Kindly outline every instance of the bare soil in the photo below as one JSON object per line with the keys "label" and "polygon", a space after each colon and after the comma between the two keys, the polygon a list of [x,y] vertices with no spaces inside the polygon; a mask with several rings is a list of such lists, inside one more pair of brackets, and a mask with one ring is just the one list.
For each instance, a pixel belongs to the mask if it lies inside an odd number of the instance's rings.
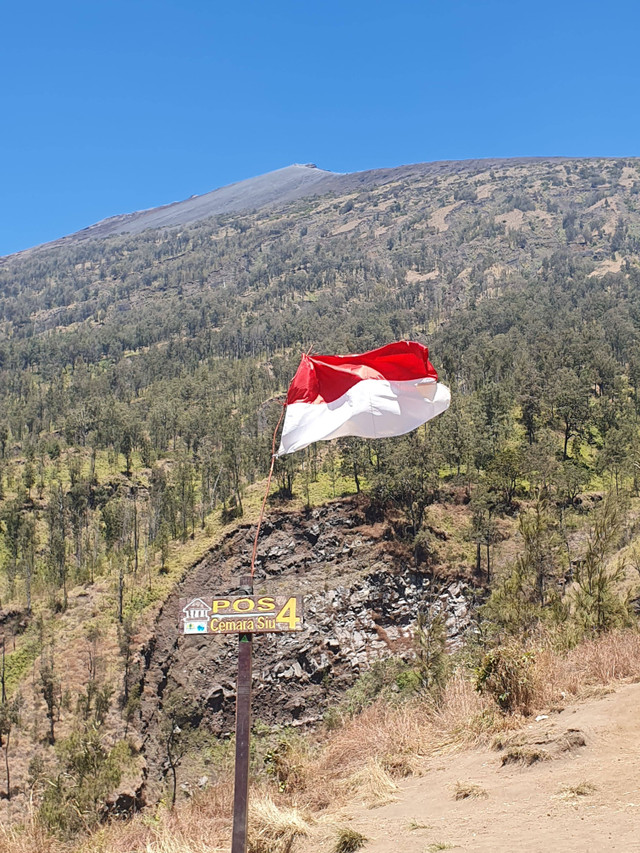
{"label": "bare soil", "polygon": [[[337,818],[339,825],[349,825],[370,839],[362,849],[367,853],[422,853],[444,849],[456,849],[478,853],[570,853],[604,853],[608,851],[640,851],[640,684],[629,684],[598,698],[593,698],[549,715],[547,719],[532,722],[500,750],[487,748],[432,758],[424,767],[424,775],[402,781],[394,801],[373,810],[357,804]],[[524,755],[540,754],[539,760],[502,763],[504,756],[513,751],[514,742]],[[331,850],[331,840],[327,836],[318,847],[305,843],[307,853]],[[471,790],[471,796],[456,799],[456,791]]]}

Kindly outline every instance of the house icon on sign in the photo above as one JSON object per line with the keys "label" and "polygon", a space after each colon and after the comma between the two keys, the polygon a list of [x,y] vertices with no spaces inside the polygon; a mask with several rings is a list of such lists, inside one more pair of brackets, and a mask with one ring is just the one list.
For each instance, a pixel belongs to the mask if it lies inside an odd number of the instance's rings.
{"label": "house icon on sign", "polygon": [[204,601],[200,598],[195,598],[183,608],[183,633],[188,634],[207,633],[210,612],[212,608]]}

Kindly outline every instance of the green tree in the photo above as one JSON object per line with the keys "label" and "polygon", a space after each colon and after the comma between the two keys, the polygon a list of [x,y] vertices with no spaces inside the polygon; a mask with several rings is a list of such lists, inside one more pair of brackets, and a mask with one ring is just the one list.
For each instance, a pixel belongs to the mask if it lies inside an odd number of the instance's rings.
{"label": "green tree", "polygon": [[521,576],[532,576],[533,598],[542,608],[549,604],[550,597],[557,599],[556,583],[559,573],[559,550],[561,542],[556,529],[556,523],[550,512],[547,500],[539,496],[532,508],[520,514],[518,528],[525,546],[519,559]]}
{"label": "green tree", "polygon": [[31,461],[27,460],[25,463],[23,471],[23,483],[26,490],[30,499],[31,495],[31,490],[36,481],[35,472],[33,464]]}
{"label": "green tree", "polygon": [[62,698],[61,683],[54,666],[53,650],[51,648],[47,656],[43,651],[40,666],[40,691],[43,697],[46,708],[46,715],[49,721],[49,729],[48,740],[52,746],[55,742],[55,722],[57,721],[62,702]]}
{"label": "green tree", "polygon": [[422,684],[433,696],[438,697],[445,686],[449,670],[449,663],[446,648],[447,635],[444,614],[431,606],[419,610],[416,622],[415,639],[416,655],[418,670]]}
{"label": "green tree", "polygon": [[193,537],[195,530],[195,513],[196,503],[195,492],[194,471],[192,462],[188,458],[184,457],[179,460],[175,474],[175,491],[177,496],[180,515],[181,538],[183,543],[187,541],[189,522],[191,525],[191,534]]}
{"label": "green tree", "polygon": [[125,741],[119,741],[111,748],[105,743],[98,727],[91,725],[78,728],[68,737],[61,741],[56,748],[60,771],[45,788],[39,815],[48,828],[67,840],[82,831],[89,831],[97,826],[103,818],[107,798],[119,784],[123,773],[133,756],[130,745]]}
{"label": "green tree", "polygon": [[447,464],[455,468],[459,477],[463,464],[468,469],[472,453],[473,441],[473,425],[469,409],[465,404],[464,397],[454,395],[446,418],[436,422],[437,441],[440,445],[442,453]]}
{"label": "green tree", "polygon": [[48,548],[48,560],[50,575],[56,589],[63,588],[63,610],[67,609],[68,602],[67,591],[68,567],[66,549],[66,539],[68,527],[68,519],[67,504],[63,487],[58,483],[53,485],[45,516],[47,523],[49,535]]}
{"label": "green tree", "polygon": [[609,493],[598,510],[588,539],[586,552],[584,558],[577,566],[574,579],[575,583],[572,593],[572,601],[575,618],[585,631],[603,632],[616,625],[623,624],[629,620],[629,606],[628,599],[623,592],[622,582],[625,576],[625,563],[619,560],[612,565],[609,558],[619,538],[624,518],[624,510],[620,500],[614,495]]}
{"label": "green tree", "polygon": [[600,472],[606,471],[613,477],[616,494],[619,494],[621,481],[626,471],[631,464],[632,448],[637,445],[637,434],[631,424],[626,423],[620,428],[613,428],[608,431],[604,440],[603,447],[598,457],[597,466]]}
{"label": "green tree", "polygon": [[4,750],[7,799],[10,800],[12,795],[11,786],[10,763],[9,759],[11,735],[14,728],[19,727],[20,723],[20,713],[23,705],[23,701],[20,694],[16,694],[10,699],[5,699],[0,705],[0,743]]}
{"label": "green tree", "polygon": [[357,493],[360,493],[362,486],[362,482],[368,463],[368,457],[362,440],[358,438],[349,438],[340,439],[339,443],[340,459],[340,472],[342,477],[353,477]]}
{"label": "green tree", "polygon": [[562,564],[561,555],[562,541],[556,520],[551,512],[546,498],[540,496],[532,507],[520,515],[518,527],[522,540],[522,549],[515,561],[494,587],[488,600],[481,609],[482,619],[486,630],[493,640],[503,643],[505,635],[521,637],[534,632],[540,622],[544,620],[561,621],[566,617],[565,609],[561,601],[557,583],[562,576]]}
{"label": "green tree", "polygon": [[563,505],[568,506],[574,503],[580,493],[587,485],[589,481],[589,474],[584,466],[572,460],[567,460],[563,462],[555,473],[554,478],[555,485],[557,489],[557,495],[559,502]]}
{"label": "green tree", "polygon": [[479,578],[481,571],[481,555],[483,545],[486,552],[486,581],[488,585],[492,581],[491,560],[491,546],[499,540],[495,514],[497,506],[495,496],[485,487],[479,486],[474,489],[471,499],[472,520],[470,525],[469,538],[476,546],[476,558],[475,573]]}
{"label": "green tree", "polygon": [[132,461],[134,446],[134,437],[130,427],[126,426],[123,430],[119,443],[119,450],[125,457],[125,472],[127,477],[130,478],[132,473]]}
{"label": "green tree", "polygon": [[1,528],[7,548],[9,556],[6,568],[9,593],[12,597],[15,590],[15,582],[17,575],[20,550],[21,536],[24,520],[22,509],[22,501],[18,498],[6,502],[4,506],[0,508],[0,520],[2,524]]}
{"label": "green tree", "polygon": [[511,509],[517,489],[518,479],[522,476],[524,463],[522,451],[518,447],[504,446],[497,452],[487,468],[487,482],[489,487],[500,499],[505,509]]}
{"label": "green tree", "polygon": [[389,440],[388,450],[379,472],[372,473],[372,499],[381,507],[392,505],[399,509],[404,519],[403,535],[411,541],[414,547],[414,559],[417,565],[419,561],[419,554],[422,543],[420,535],[427,507],[437,499],[439,491],[439,457],[435,448],[429,446],[423,435],[416,431],[406,436]]}
{"label": "green tree", "polygon": [[542,386],[536,373],[530,369],[525,371],[517,385],[518,389],[518,401],[520,405],[522,414],[522,422],[525,428],[529,445],[535,443],[541,409]]}
{"label": "green tree", "polygon": [[24,518],[20,529],[19,538],[19,546],[20,556],[18,567],[20,573],[24,579],[27,613],[31,615],[32,603],[32,586],[35,573],[36,565],[37,535],[36,530],[36,520],[33,515],[29,515]]}
{"label": "green tree", "polygon": [[580,434],[587,421],[589,412],[589,392],[582,379],[572,370],[568,368],[562,368],[556,373],[553,395],[554,408],[563,425],[564,440],[563,449],[563,460],[568,459],[568,442],[572,436]]}

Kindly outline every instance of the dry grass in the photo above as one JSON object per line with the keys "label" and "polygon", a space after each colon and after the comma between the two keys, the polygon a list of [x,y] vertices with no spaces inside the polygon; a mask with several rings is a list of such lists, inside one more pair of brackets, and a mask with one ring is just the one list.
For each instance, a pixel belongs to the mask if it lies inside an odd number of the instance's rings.
{"label": "dry grass", "polygon": [[[72,849],[78,853],[156,853],[222,853],[229,849],[231,832],[230,821],[232,802],[232,786],[229,781],[224,781],[200,793],[180,808],[172,811],[161,807],[154,816],[150,813],[138,815],[128,822],[113,822]],[[54,852],[59,853],[59,847]]]}
{"label": "dry grass", "polygon": [[[488,697],[479,695],[469,677],[460,672],[450,680],[438,704],[424,697],[393,707],[379,703],[368,708],[334,732],[317,734],[313,749],[295,751],[295,783],[277,801],[265,796],[274,784],[265,780],[263,793],[256,784],[251,812],[252,853],[286,853],[297,839],[321,830],[314,827],[312,815],[326,812],[327,818],[353,799],[374,806],[393,798],[397,785],[393,779],[419,772],[425,758],[494,740],[494,745],[506,750],[504,761],[530,764],[550,756],[546,750],[518,742],[516,734],[524,720],[516,714],[502,714]],[[215,853],[229,848],[232,785],[226,777],[172,812],[162,809],[154,816],[147,812],[126,823],[112,823],[84,841],[69,846],[51,839],[33,823],[23,831],[0,827],[0,850],[4,853],[170,853]],[[568,653],[555,652],[552,639],[538,642],[534,680],[534,706],[543,709],[623,680],[640,679],[640,634],[633,631],[617,631],[583,642]],[[567,797],[586,796],[587,784],[573,787]],[[483,795],[479,793],[462,793],[470,787],[464,784],[458,797]]]}
{"label": "dry grass", "polygon": [[308,836],[310,831],[310,819],[297,809],[279,806],[268,796],[252,801],[250,805],[249,828],[249,853],[289,853],[296,838]]}
{"label": "dry grass", "polygon": [[459,781],[454,786],[453,797],[455,800],[472,799],[484,799],[488,797],[488,793],[483,787],[476,783],[470,782],[466,782],[464,783]]}
{"label": "dry grass", "polygon": [[414,819],[408,823],[407,828],[409,831],[424,830],[428,830],[433,829],[433,825],[421,822]]}
{"label": "dry grass", "polygon": [[584,780],[575,785],[565,785],[561,787],[558,796],[559,799],[571,800],[580,797],[588,796],[594,793],[597,789],[596,785]]}
{"label": "dry grass", "polygon": [[323,809],[343,803],[351,796],[363,797],[363,791],[377,784],[373,780],[400,778],[419,771],[425,757],[444,753],[480,742],[490,733],[517,725],[516,721],[500,713],[489,699],[478,694],[469,680],[459,673],[450,680],[439,705],[423,698],[394,707],[380,703],[372,705],[334,732],[302,770],[298,794],[311,809]]}
{"label": "dry grass", "polygon": [[357,797],[369,808],[375,808],[396,800],[395,793],[399,788],[391,778],[379,761],[371,758],[366,765],[344,781],[343,792],[348,800]]}
{"label": "dry grass", "polygon": [[58,853],[61,848],[57,841],[48,836],[41,827],[33,821],[29,821],[23,828],[17,828],[0,824],[0,850],[7,853]]}
{"label": "dry grass", "polygon": [[537,652],[534,680],[534,705],[538,708],[547,708],[553,706],[569,697],[592,694],[594,688],[600,688],[623,680],[640,678],[640,633],[632,630],[617,630],[582,642],[566,654],[558,653],[549,643]]}

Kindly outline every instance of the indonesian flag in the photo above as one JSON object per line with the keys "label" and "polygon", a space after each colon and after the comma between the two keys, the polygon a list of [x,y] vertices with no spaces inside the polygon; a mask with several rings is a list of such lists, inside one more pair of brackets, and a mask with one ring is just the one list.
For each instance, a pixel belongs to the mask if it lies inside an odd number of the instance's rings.
{"label": "indonesian flag", "polygon": [[304,355],[288,390],[286,413],[278,456],[301,449],[317,441],[349,436],[376,438],[395,436],[409,432],[447,409],[450,403],[450,390],[438,382],[437,372],[429,361],[427,348],[417,342],[399,341],[363,354],[342,356]]}

